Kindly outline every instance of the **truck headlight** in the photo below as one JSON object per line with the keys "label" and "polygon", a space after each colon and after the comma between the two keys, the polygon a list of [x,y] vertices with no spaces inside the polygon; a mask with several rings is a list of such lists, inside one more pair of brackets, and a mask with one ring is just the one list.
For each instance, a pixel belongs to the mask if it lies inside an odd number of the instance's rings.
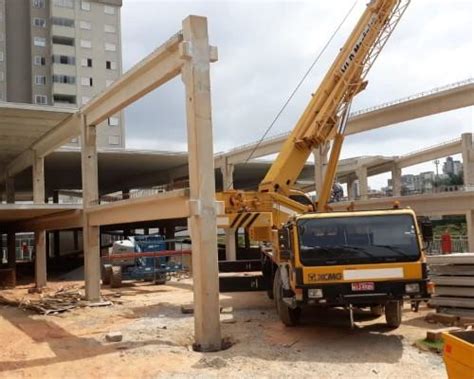
{"label": "truck headlight", "polygon": [[314,288],[312,289],[308,289],[308,297],[311,298],[322,298],[323,296],[323,294],[322,289],[318,288]]}
{"label": "truck headlight", "polygon": [[408,293],[419,293],[420,291],[420,287],[418,283],[410,283],[405,285],[405,292]]}

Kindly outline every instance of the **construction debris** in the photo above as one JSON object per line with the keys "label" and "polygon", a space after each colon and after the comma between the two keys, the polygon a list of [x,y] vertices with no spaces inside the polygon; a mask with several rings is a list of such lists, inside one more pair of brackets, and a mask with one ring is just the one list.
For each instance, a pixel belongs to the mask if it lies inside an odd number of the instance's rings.
{"label": "construction debris", "polygon": [[116,332],[111,332],[105,335],[105,338],[107,342],[118,342],[122,341],[123,337],[122,333],[118,331],[114,331]]}
{"label": "construction debris", "polygon": [[446,327],[448,328],[443,328],[428,330],[426,333],[426,340],[432,342],[434,342],[441,341],[443,333],[447,332],[458,331],[462,330],[461,328],[455,327]]}
{"label": "construction debris", "polygon": [[474,317],[474,253],[459,253],[446,255],[428,256],[427,260],[429,267],[431,281],[435,284],[435,293],[430,301],[430,305],[434,307],[440,312],[457,316]]}
{"label": "construction debris", "polygon": [[64,287],[52,292],[45,289],[42,291],[28,291],[29,295],[25,296],[21,299],[15,298],[9,298],[3,295],[0,295],[0,304],[15,306],[24,309],[29,309],[44,315],[55,314],[80,307],[95,306],[105,306],[113,304],[109,301],[104,301],[92,303],[84,300],[84,297],[78,289],[74,287]]}

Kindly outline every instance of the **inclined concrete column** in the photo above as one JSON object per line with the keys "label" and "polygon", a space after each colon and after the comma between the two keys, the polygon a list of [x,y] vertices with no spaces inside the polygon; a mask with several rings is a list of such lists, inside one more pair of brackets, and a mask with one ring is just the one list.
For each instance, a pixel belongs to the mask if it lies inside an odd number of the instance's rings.
{"label": "inclined concrete column", "polygon": [[226,261],[233,261],[237,260],[236,251],[236,229],[234,228],[228,228],[226,229],[225,229]]}
{"label": "inclined concrete column", "polygon": [[233,181],[234,165],[232,164],[228,164],[226,161],[225,164],[221,167],[221,171],[223,179],[223,191],[230,190],[234,188]]}
{"label": "inclined concrete column", "polygon": [[466,221],[466,231],[468,246],[468,252],[474,252],[474,209],[472,209],[467,211],[465,215]]}
{"label": "inclined concrete column", "polygon": [[362,166],[358,168],[357,167],[356,173],[359,183],[359,191],[360,199],[363,200],[367,200],[368,198],[368,182],[367,171],[367,167],[363,166]]}
{"label": "inclined concrete column", "polygon": [[321,192],[328,161],[329,142],[313,150],[314,164],[315,180],[316,200]]}
{"label": "inclined concrete column", "polygon": [[468,187],[474,187],[474,147],[473,142],[472,133],[465,133],[461,135],[462,151],[463,169],[464,181],[464,185]]}
{"label": "inclined concrete column", "polygon": [[400,169],[396,163],[392,168],[392,180],[393,196],[401,196],[401,186],[402,188],[401,181],[401,167]]}
{"label": "inclined concrete column", "polygon": [[47,266],[46,243],[46,231],[42,230],[35,232],[35,253],[36,251],[35,260],[35,282],[37,288],[44,288],[47,284]]}
{"label": "inclined concrete column", "polygon": [[5,176],[5,187],[6,199],[6,203],[11,203],[11,204],[15,203],[15,196],[14,179],[13,177]]}

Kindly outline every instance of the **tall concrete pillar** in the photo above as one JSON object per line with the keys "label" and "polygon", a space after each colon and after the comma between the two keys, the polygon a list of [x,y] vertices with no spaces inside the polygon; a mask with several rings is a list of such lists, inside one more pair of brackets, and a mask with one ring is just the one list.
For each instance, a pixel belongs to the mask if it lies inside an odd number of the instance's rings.
{"label": "tall concrete pillar", "polygon": [[34,157],[33,164],[32,174],[33,190],[33,200],[35,204],[43,204],[45,201],[45,186],[44,163],[44,157]]}
{"label": "tall concrete pillar", "polygon": [[360,199],[363,200],[367,200],[368,198],[368,184],[367,167],[363,166],[357,168],[356,173],[359,183],[359,191]]}
{"label": "tall concrete pillar", "polygon": [[6,199],[6,203],[15,203],[15,193],[14,182],[14,178],[9,176],[6,176],[5,179],[5,187]]}
{"label": "tall concrete pillar", "polygon": [[[59,230],[55,230],[54,232],[53,230],[53,256],[56,258],[60,256],[60,232]],[[59,201],[59,191],[55,190],[54,192],[53,190],[53,203],[58,205]]]}
{"label": "tall concrete pillar", "polygon": [[318,148],[313,150],[314,163],[315,177],[315,182],[316,200],[321,192],[328,161],[329,142]]}
{"label": "tall concrete pillar", "polygon": [[471,187],[474,191],[474,149],[472,133],[465,133],[461,135],[462,151],[463,169],[464,181],[464,186]]}
{"label": "tall concrete pillar", "polygon": [[223,179],[223,191],[229,190],[234,188],[233,182],[234,166],[233,164],[228,164],[227,162],[221,167],[221,171]]}
{"label": "tall concrete pillar", "polygon": [[43,230],[35,232],[35,283],[37,288],[41,288],[47,286],[47,265],[46,242],[46,232]]}
{"label": "tall concrete pillar", "polygon": [[468,251],[474,253],[474,210],[471,210],[466,213],[467,232],[468,242]]}
{"label": "tall concrete pillar", "polygon": [[401,190],[402,186],[401,181],[401,169],[396,163],[392,168],[392,180],[393,196],[401,196]]}
{"label": "tall concrete pillar", "polygon": [[233,261],[237,260],[236,251],[236,229],[234,228],[228,228],[226,229],[225,230],[225,234],[226,256],[226,260],[229,261]]}

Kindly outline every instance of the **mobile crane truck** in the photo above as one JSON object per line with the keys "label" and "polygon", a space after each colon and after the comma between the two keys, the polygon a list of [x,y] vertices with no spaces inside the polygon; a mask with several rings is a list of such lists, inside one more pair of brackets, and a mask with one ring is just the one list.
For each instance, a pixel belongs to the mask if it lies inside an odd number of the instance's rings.
{"label": "mobile crane truck", "polygon": [[[224,201],[230,227],[237,228],[244,226],[252,239],[262,245],[262,274],[268,284],[268,295],[275,300],[276,308],[281,321],[288,326],[297,325],[303,307],[310,305],[348,308],[353,323],[352,307],[369,308],[378,316],[385,312],[387,325],[397,328],[401,322],[403,299],[416,300],[427,296],[427,276],[422,244],[422,234],[414,212],[409,209],[390,209],[374,211],[358,211],[332,212],[329,203],[352,99],[367,86],[366,75],[409,4],[409,0],[371,0],[367,7],[289,136],[257,191],[227,191],[217,194],[218,200]],[[295,183],[312,151],[332,140],[332,147],[321,191],[315,204],[310,199],[294,189]]]}

